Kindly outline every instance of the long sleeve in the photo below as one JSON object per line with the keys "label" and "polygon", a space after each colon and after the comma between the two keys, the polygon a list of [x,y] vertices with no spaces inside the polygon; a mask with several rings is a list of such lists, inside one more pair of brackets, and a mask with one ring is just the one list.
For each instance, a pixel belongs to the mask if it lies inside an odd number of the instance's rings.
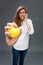
{"label": "long sleeve", "polygon": [[31,27],[31,31],[28,30],[28,32],[31,36],[34,32],[34,28],[33,27],[32,20],[30,19],[27,20],[28,23]]}

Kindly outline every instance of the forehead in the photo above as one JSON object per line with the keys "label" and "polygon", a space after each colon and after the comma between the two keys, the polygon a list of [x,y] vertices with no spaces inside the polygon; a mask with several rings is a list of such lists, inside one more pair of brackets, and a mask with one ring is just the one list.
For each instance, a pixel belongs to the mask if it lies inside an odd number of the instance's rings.
{"label": "forehead", "polygon": [[23,10],[20,10],[20,12],[25,12],[25,9],[21,9]]}

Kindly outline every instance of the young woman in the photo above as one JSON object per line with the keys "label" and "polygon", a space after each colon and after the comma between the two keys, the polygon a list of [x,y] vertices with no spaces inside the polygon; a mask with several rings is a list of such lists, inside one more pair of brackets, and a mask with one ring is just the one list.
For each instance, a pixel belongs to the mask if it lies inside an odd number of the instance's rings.
{"label": "young woman", "polygon": [[[27,52],[29,44],[29,36],[33,34],[34,32],[33,23],[32,25],[32,20],[28,18],[27,9],[23,6],[22,6],[18,7],[18,8],[15,15],[12,23],[7,23],[7,26],[5,26],[5,35],[6,41],[9,46],[12,46],[13,60],[13,65],[17,65],[18,63],[18,58],[19,60],[19,65],[23,65],[25,56]],[[16,26],[20,27],[21,33],[19,37],[17,38],[11,38],[8,36],[9,32],[8,34],[7,29],[11,26],[18,27]]]}

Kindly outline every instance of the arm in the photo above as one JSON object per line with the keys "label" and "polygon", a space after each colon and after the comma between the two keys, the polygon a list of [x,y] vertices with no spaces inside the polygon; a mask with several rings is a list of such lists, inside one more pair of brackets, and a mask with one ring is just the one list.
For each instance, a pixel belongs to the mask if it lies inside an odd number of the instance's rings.
{"label": "arm", "polygon": [[32,20],[31,19],[27,19],[27,15],[26,14],[25,21],[25,22],[27,26],[29,34],[33,34],[34,32],[33,23],[32,25]]}
{"label": "arm", "polygon": [[4,27],[5,31],[5,38],[8,45],[9,46],[11,46],[16,43],[16,42],[18,38],[13,39],[8,36],[9,33],[7,31],[10,27],[11,26],[17,27],[16,23],[7,23],[7,26]]}
{"label": "arm", "polygon": [[[13,46],[11,45],[15,44],[18,39],[19,38],[11,38],[7,35],[10,33],[6,31],[11,27],[8,25],[12,25],[10,24],[9,24],[3,28],[5,28],[5,38],[8,45],[9,46]],[[20,34],[22,33],[22,29],[20,28],[21,33]],[[19,36],[20,36],[20,35],[19,34]]]}
{"label": "arm", "polygon": [[6,35],[5,34],[5,38],[8,46],[11,46],[16,43],[16,42],[18,38],[13,39],[9,37]]}
{"label": "arm", "polygon": [[29,22],[25,21],[29,32],[30,30],[31,32],[31,26],[27,23]]}

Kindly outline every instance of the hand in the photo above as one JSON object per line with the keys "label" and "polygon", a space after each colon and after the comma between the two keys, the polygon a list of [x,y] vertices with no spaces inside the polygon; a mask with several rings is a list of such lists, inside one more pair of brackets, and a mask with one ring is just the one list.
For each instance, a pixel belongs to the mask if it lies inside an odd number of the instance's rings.
{"label": "hand", "polygon": [[27,20],[28,16],[28,14],[25,15],[25,20]]}
{"label": "hand", "polygon": [[11,27],[7,26],[6,26],[4,27],[5,31],[5,35],[8,35],[10,33],[6,31]]}
{"label": "hand", "polygon": [[7,23],[7,26],[12,26],[17,27],[17,24],[15,23],[16,22],[10,23],[11,22]]}
{"label": "hand", "polygon": [[15,22],[11,23],[10,22],[6,24],[8,25],[4,27],[5,31],[5,35],[8,35],[10,33],[8,32],[7,32],[11,25],[12,26],[17,27],[17,24]]}
{"label": "hand", "polygon": [[10,33],[6,31],[10,28],[10,26],[6,26],[4,27],[5,31],[5,38],[8,46],[11,46],[17,42],[18,38],[11,38],[7,35]]}

